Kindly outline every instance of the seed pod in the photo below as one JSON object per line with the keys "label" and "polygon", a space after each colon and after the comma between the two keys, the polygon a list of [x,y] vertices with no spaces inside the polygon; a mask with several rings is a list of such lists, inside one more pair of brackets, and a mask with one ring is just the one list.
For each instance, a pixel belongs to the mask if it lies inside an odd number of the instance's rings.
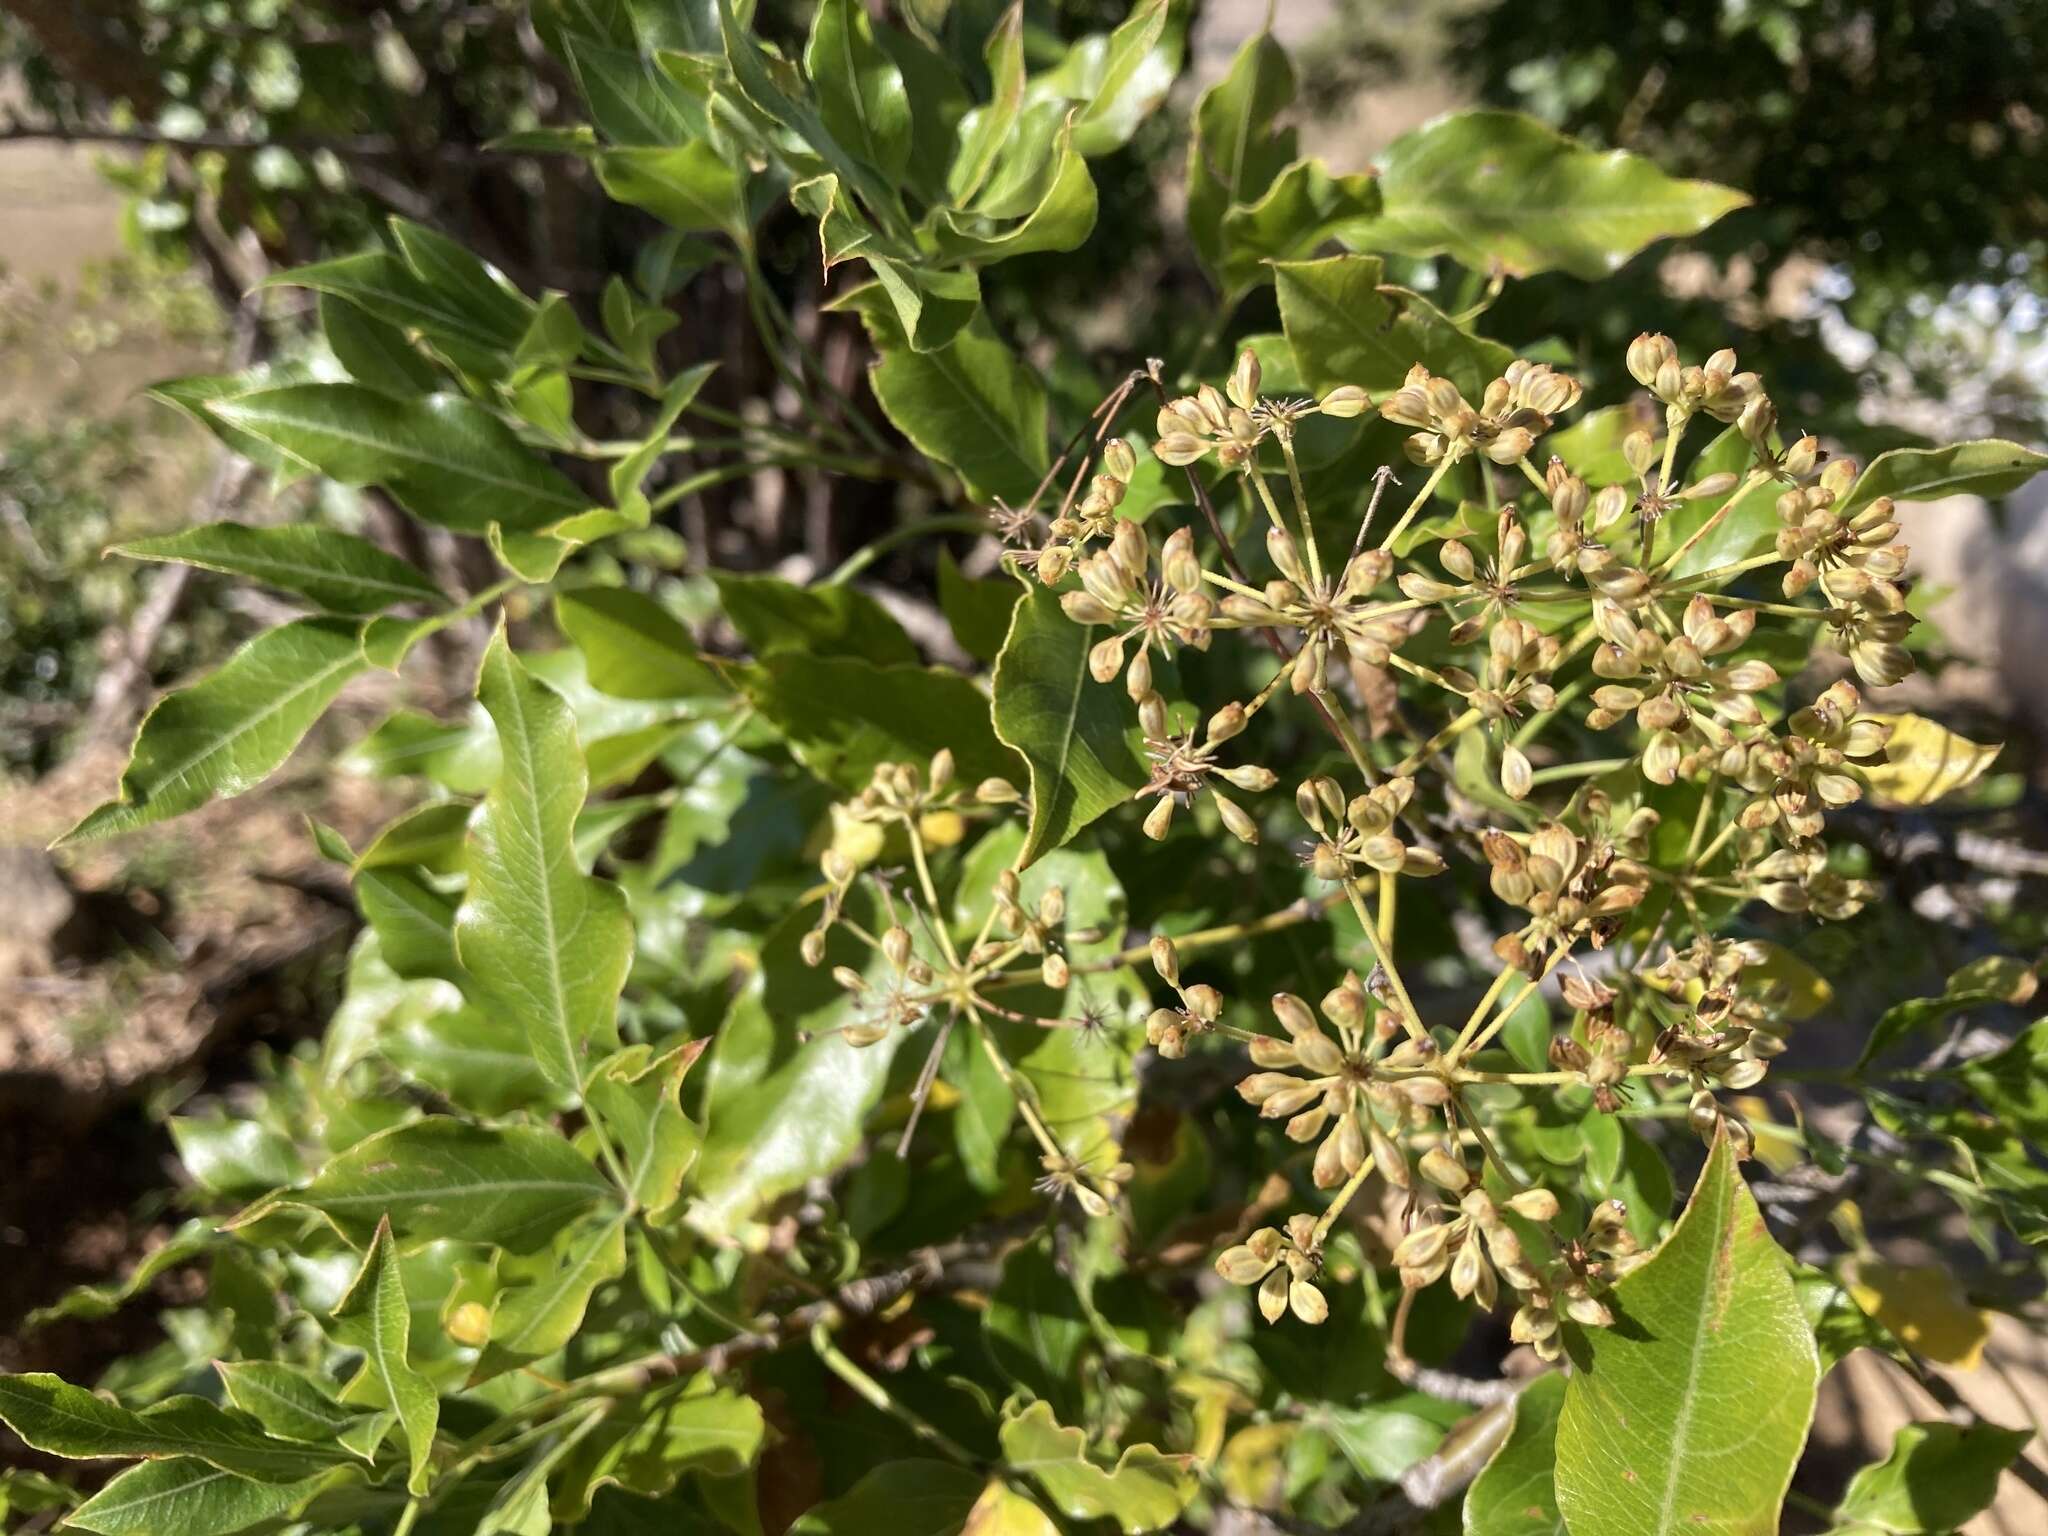
{"label": "seed pod", "polygon": [[1462,1192],[1470,1185],[1470,1175],[1464,1165],[1453,1153],[1441,1146],[1434,1146],[1425,1151],[1419,1161],[1419,1171],[1433,1184],[1452,1193]]}
{"label": "seed pod", "polygon": [[1412,1178],[1405,1156],[1395,1142],[1375,1123],[1368,1129],[1368,1147],[1380,1175],[1393,1187],[1405,1190],[1412,1186]]}
{"label": "seed pod", "polygon": [[1204,1023],[1213,1023],[1219,1018],[1223,1004],[1222,994],[1212,985],[1198,983],[1184,989],[1182,994],[1189,1014]]}
{"label": "seed pod", "polygon": [[893,967],[900,971],[908,962],[912,949],[912,937],[906,928],[896,924],[885,931],[881,941],[883,952]]}
{"label": "seed pod", "polygon": [[1169,986],[1177,985],[1179,976],[1179,958],[1177,948],[1167,936],[1154,933],[1149,944],[1150,956],[1156,972]]}
{"label": "seed pod", "polygon": [[1119,481],[1128,482],[1135,473],[1135,456],[1128,442],[1119,436],[1104,442],[1102,453],[1102,464],[1105,471]]}
{"label": "seed pod", "polygon": [[1262,1256],[1249,1244],[1240,1244],[1225,1250],[1217,1256],[1214,1266],[1218,1275],[1228,1283],[1239,1286],[1257,1284],[1273,1266],[1274,1260],[1271,1256]]}
{"label": "seed pod", "polygon": [[1319,406],[1320,413],[1339,419],[1351,419],[1359,416],[1371,407],[1372,402],[1367,392],[1359,386],[1346,384],[1335,387],[1322,397]]}
{"label": "seed pod", "polygon": [[1212,791],[1212,798],[1215,802],[1225,828],[1241,841],[1249,845],[1258,843],[1259,838],[1258,828],[1254,819],[1233,801],[1222,795]]}
{"label": "seed pod", "polygon": [[1248,347],[1241,351],[1229,381],[1228,391],[1231,401],[1242,409],[1249,411],[1258,402],[1262,373],[1255,351]]}
{"label": "seed pod", "polygon": [[821,929],[808,930],[800,942],[800,955],[805,965],[815,967],[822,962],[826,952],[827,938],[826,930]]}
{"label": "seed pod", "polygon": [[1142,823],[1142,829],[1145,835],[1155,841],[1164,840],[1170,827],[1175,802],[1170,795],[1162,795]]}

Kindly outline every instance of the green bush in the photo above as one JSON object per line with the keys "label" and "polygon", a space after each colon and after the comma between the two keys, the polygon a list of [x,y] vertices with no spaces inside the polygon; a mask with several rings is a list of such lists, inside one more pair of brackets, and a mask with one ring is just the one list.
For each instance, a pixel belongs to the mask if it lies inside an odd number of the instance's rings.
{"label": "green bush", "polygon": [[[44,1375],[0,1378],[0,1419],[47,1454],[134,1462],[84,1502],[37,1474],[0,1483],[13,1507],[98,1532],[1147,1531],[1265,1511],[1288,1529],[1646,1532],[1775,1529],[1828,1367],[1851,1347],[1931,1351],[1946,1278],[1773,1238],[1739,1165],[1881,1168],[1948,1202],[2026,1287],[2047,1225],[2037,1029],[1991,1057],[1899,1070],[1887,1055],[1946,1013],[2029,997],[2029,968],[1994,956],[1880,1020],[1835,1086],[1866,1095],[1885,1142],[1841,1147],[1754,1094],[1831,992],[1798,948],[1806,922],[1846,922],[1877,895],[1856,843],[1828,844],[1828,812],[1967,792],[1996,752],[1863,698],[1913,670],[1897,501],[2018,486],[2048,458],[1998,441],[1891,452],[1862,468],[1780,428],[1767,381],[1723,352],[1687,363],[1643,315],[1621,364],[1643,394],[1604,400],[1387,275],[1390,258],[1587,281],[1743,201],[1495,111],[1451,116],[1393,145],[1377,178],[1297,158],[1285,54],[1261,35],[1195,105],[1186,152],[1185,235],[1215,290],[1201,324],[1228,377],[1176,379],[1132,336],[1113,369],[1011,342],[1026,322],[983,301],[985,271],[1027,259],[1046,285],[1111,217],[1094,168],[1131,142],[1179,72],[1181,19],[1161,0],[1047,58],[1021,13],[911,6],[901,28],[825,0],[801,49],[770,49],[729,7],[579,6],[551,30],[596,130],[561,137],[612,194],[670,225],[588,313],[512,286],[458,243],[401,219],[385,245],[297,270],[340,367],[177,381],[159,393],[264,468],[378,489],[418,522],[477,542],[504,574],[458,594],[383,547],[325,527],[201,526],[130,548],[260,582],[306,609],[155,707],[115,795],[70,837],[132,832],[262,781],[352,680],[461,625],[491,624],[472,707],[393,713],[341,765],[412,780],[420,802],[360,847],[314,828],[366,922],[331,1026],[224,1111],[174,1118],[193,1219],[124,1286],[71,1294],[54,1313],[104,1314],[174,1264],[203,1269],[207,1294],[91,1392]],[[702,487],[780,467],[888,486],[896,530],[810,584],[721,569],[678,581],[654,537]],[[1988,1504],[2023,1432],[1931,1422],[1855,1477],[1833,1514],[1841,1531],[1948,1531]],[[731,262],[802,425],[705,401],[712,368],[666,301],[677,261]],[[763,281],[756,232],[785,199],[808,220],[870,350],[865,396],[838,386]],[[939,555],[920,640],[854,577],[992,513],[1000,571]],[[641,403],[632,435],[597,439],[583,424],[628,391]]]}

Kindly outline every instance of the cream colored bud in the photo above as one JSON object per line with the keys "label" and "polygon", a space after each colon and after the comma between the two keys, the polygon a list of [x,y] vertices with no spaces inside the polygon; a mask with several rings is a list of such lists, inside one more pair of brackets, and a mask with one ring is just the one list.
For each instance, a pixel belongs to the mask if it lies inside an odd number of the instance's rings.
{"label": "cream colored bud", "polygon": [[1357,385],[1339,385],[1324,395],[1318,407],[1322,414],[1339,419],[1350,419],[1358,417],[1371,408],[1371,400],[1367,392]]}
{"label": "cream colored bud", "polygon": [[1228,391],[1231,401],[1242,409],[1249,411],[1258,402],[1262,371],[1255,352],[1248,347],[1241,351],[1229,381]]}
{"label": "cream colored bud", "polygon": [[1149,951],[1154,968],[1159,977],[1169,985],[1177,985],[1180,972],[1178,951],[1172,940],[1164,935],[1155,933],[1150,940]]}
{"label": "cream colored bud", "polygon": [[1102,464],[1105,471],[1119,481],[1128,482],[1135,473],[1136,464],[1135,455],[1128,442],[1119,436],[1104,442],[1102,453]]}

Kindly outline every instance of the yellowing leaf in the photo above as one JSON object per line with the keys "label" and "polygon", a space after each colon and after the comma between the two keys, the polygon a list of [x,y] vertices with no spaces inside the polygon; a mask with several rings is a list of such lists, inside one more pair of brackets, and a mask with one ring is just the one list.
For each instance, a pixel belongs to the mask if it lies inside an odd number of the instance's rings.
{"label": "yellowing leaf", "polygon": [[992,1479],[969,1513],[961,1530],[961,1536],[1058,1536],[1058,1529],[1039,1506],[1026,1497],[1012,1490],[1001,1479]]}
{"label": "yellowing leaf", "polygon": [[1860,1263],[1847,1287],[1857,1304],[1888,1327],[1907,1346],[1931,1361],[1969,1371],[1979,1365],[1990,1328],[1990,1314],[1970,1305],[1955,1277],[1941,1267]]}
{"label": "yellowing leaf", "polygon": [[1886,761],[1866,770],[1874,803],[1891,808],[1927,805],[1973,782],[1987,770],[2001,749],[2001,744],[1981,745],[1951,732],[1935,722],[1911,713],[1875,717],[1891,724],[1892,734],[1885,748]]}

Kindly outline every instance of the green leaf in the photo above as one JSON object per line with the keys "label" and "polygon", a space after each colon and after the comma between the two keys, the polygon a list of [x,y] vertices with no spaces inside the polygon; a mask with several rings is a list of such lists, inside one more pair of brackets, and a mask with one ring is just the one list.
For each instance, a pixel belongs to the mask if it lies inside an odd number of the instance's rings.
{"label": "green leaf", "polygon": [[853,0],[821,0],[814,15],[804,60],[823,120],[834,138],[891,181],[900,181],[908,164],[912,143],[912,111],[902,71],[891,56],[876,44],[873,25],[865,8]]}
{"label": "green leaf", "polygon": [[880,284],[856,290],[834,303],[861,312],[880,354],[870,371],[870,383],[886,415],[921,452],[957,470],[977,498],[1000,497],[1020,505],[1033,495],[1048,463],[1045,392],[1035,376],[994,333],[985,316],[977,317],[944,346],[930,351],[913,351]]}
{"label": "green leaf", "polygon": [[1858,1470],[1835,1512],[1839,1536],[1935,1536],[1958,1529],[1994,1503],[2002,1473],[2022,1452],[2033,1437],[2028,1430],[2011,1430],[1987,1423],[1917,1422],[1900,1427],[1887,1460]]}
{"label": "green leaf", "polygon": [[1553,1371],[1531,1381],[1515,1398],[1511,1426],[1506,1438],[1467,1491],[1463,1509],[1463,1536],[1563,1536],[1566,1527],[1560,1514],[1553,1479],[1558,1422],[1566,1392],[1566,1377]]}
{"label": "green leaf", "polygon": [[1788,1263],[1802,1311],[1814,1333],[1823,1375],[1855,1348],[1872,1348],[1908,1366],[1911,1359],[1888,1329],[1860,1306],[1845,1283],[1826,1271],[1794,1260]]}
{"label": "green leaf", "polygon": [[[2048,1143],[2048,1019],[2031,1025],[2015,1041],[1994,1053],[1971,1061],[1954,1070],[1995,1118],[2039,1142]],[[1961,974],[1980,973],[1986,962],[1980,961]],[[2002,992],[2003,1000],[2012,1000],[2015,988]]]}
{"label": "green leaf", "polygon": [[344,1472],[336,1471],[293,1482],[272,1483],[234,1474],[192,1457],[176,1456],[145,1462],[120,1474],[65,1518],[64,1527],[96,1532],[104,1536],[202,1536],[224,1536],[288,1517]]}
{"label": "green leaf", "polygon": [[445,393],[405,400],[349,382],[293,384],[209,402],[212,415],[240,432],[263,441],[292,462],[353,487],[379,485],[420,519],[461,532],[480,533],[494,523],[513,530],[532,530],[587,509],[590,500],[543,459],[528,450],[501,420],[465,398]]}
{"label": "green leaf", "polygon": [[973,579],[965,575],[949,550],[940,548],[937,581],[940,608],[961,648],[980,662],[993,663],[1008,635],[1014,609],[1022,594],[1016,581],[1003,577]]}
{"label": "green leaf", "polygon": [[500,772],[496,734],[480,709],[464,723],[443,722],[416,710],[399,710],[384,719],[376,728],[341,756],[340,765],[345,771],[383,778],[421,774],[455,795],[475,795],[487,790]]}
{"label": "green leaf", "polygon": [[746,642],[758,661],[779,655],[800,654],[863,658],[880,666],[920,663],[917,648],[902,628],[875,599],[847,585],[798,586],[775,576],[712,570],[722,612]]}
{"label": "green leaf", "polygon": [[551,1269],[531,1283],[508,1288],[499,1299],[492,1321],[490,1340],[481,1371],[495,1371],[551,1354],[565,1347],[581,1328],[595,1288],[623,1273],[626,1263],[625,1233],[629,1217],[624,1210],[592,1215],[563,1234]]}
{"label": "green leaf", "polygon": [[730,673],[756,710],[782,734],[795,758],[820,779],[851,795],[867,787],[881,763],[908,762],[923,768],[941,748],[953,752],[959,779],[971,785],[991,776],[1015,779],[1020,765],[991,728],[988,701],[970,680],[953,671],[909,666],[879,667],[865,660],[791,653]]}
{"label": "green leaf", "polygon": [[983,1475],[951,1462],[910,1460],[884,1463],[865,1474],[848,1493],[809,1510],[790,1527],[790,1536],[879,1536],[959,1536],[986,1483]]}
{"label": "green leaf", "polygon": [[611,198],[646,210],[672,228],[686,233],[701,231],[743,235],[748,229],[740,172],[707,140],[697,139],[672,147],[613,148],[596,156],[594,163],[600,183]]}
{"label": "green leaf", "polygon": [[[490,1243],[521,1253],[542,1247],[566,1225],[612,1197],[611,1187],[593,1165],[559,1134],[529,1126],[483,1127],[440,1115],[374,1134],[331,1160],[310,1183],[279,1198],[282,1202],[319,1211],[352,1243],[374,1242],[378,1228],[386,1226],[400,1239]],[[236,1225],[253,1221],[275,1202],[265,1202],[236,1217]]]}
{"label": "green leaf", "polygon": [[959,144],[948,172],[948,193],[955,205],[964,206],[972,202],[1013,137],[1013,133],[1024,104],[1026,87],[1022,6],[1013,5],[1006,9],[985,43],[984,58],[992,88],[991,101],[968,111],[959,124]]}
{"label": "green leaf", "polygon": [[627,1178],[625,1187],[636,1208],[659,1213],[676,1200],[684,1178],[702,1149],[702,1133],[683,1113],[679,1098],[682,1081],[708,1041],[687,1041],[657,1055],[649,1045],[630,1046],[609,1060],[590,1080],[587,1100],[615,1141]]}
{"label": "green leaf", "polygon": [[608,1482],[649,1499],[670,1492],[684,1474],[694,1472],[713,1478],[734,1477],[756,1464],[766,1438],[766,1423],[759,1403],[733,1390],[704,1391],[700,1384],[679,1381],[638,1396],[632,1414],[613,1414],[570,1452],[556,1479],[552,1511],[558,1523],[578,1520],[588,1511],[591,1494]]}
{"label": "green leaf", "polygon": [[336,619],[299,619],[257,635],[208,678],[162,697],[144,717],[121,780],[119,797],[88,814],[60,842],[69,843],[134,830],[190,811],[215,799],[240,795],[279,768],[346,683],[365,668],[353,625]]}
{"label": "green leaf", "polygon": [[1347,227],[1342,237],[1352,248],[1419,257],[1447,254],[1478,273],[1500,268],[1516,278],[1556,269],[1588,280],[1603,277],[1657,239],[1694,234],[1749,199],[1715,183],[1670,178],[1648,160],[1621,150],[1596,151],[1524,115],[1479,109],[1445,116],[1396,140],[1381,159],[1382,210]]}
{"label": "green leaf", "polygon": [[1275,129],[1276,118],[1295,97],[1294,75],[1285,50],[1263,29],[1240,48],[1225,76],[1202,95],[1195,110],[1187,176],[1187,226],[1200,260],[1222,287],[1225,261],[1224,218],[1233,208],[1259,200],[1297,155],[1294,129]]}
{"label": "green leaf", "polygon": [[1020,1383],[1042,1398],[1077,1413],[1082,1407],[1076,1381],[1076,1368],[1091,1333],[1072,1279],[1062,1271],[1046,1244],[1036,1242],[1009,1255],[983,1318],[983,1331],[990,1353],[1004,1377]]}
{"label": "green leaf", "polygon": [[[2011,957],[1993,955],[1981,958],[1952,974],[1939,997],[1909,999],[1891,1006],[1877,1019],[1856,1061],[1860,1069],[1909,1034],[1920,1031],[1965,1010],[1999,1004],[2028,1002],[2038,985],[2032,967]],[[2019,1050],[2032,1051],[2028,1035],[2002,1055]],[[2009,1062],[2027,1071],[2024,1055]]]}
{"label": "green leaf", "polygon": [[1609,1295],[1615,1325],[1570,1336],[1574,1365],[1557,1431],[1556,1500],[1575,1536],[1678,1536],[1683,1533],[1771,1531],[1812,1419],[1820,1373],[1816,1347],[1784,1260],[1739,1174],[1726,1136],[1719,1136],[1677,1227],[1646,1263],[1620,1281]]}
{"label": "green leaf", "polygon": [[304,1173],[297,1151],[287,1137],[255,1120],[174,1115],[167,1123],[181,1161],[197,1183],[208,1190],[230,1198],[249,1199],[294,1181]]}
{"label": "green leaf", "polygon": [[1054,593],[1029,581],[1015,609],[1010,632],[995,666],[993,716],[997,735],[1024,758],[1029,768],[1031,815],[1021,862],[1026,865],[1069,840],[1105,812],[1129,801],[1150,775],[1130,742],[1134,725],[1120,690],[1095,683],[1087,668],[1088,654],[1097,632],[1066,617]]}
{"label": "green leaf", "polygon": [[354,381],[386,393],[400,396],[428,394],[438,385],[441,376],[408,340],[403,329],[329,293],[319,294],[319,321],[321,333],[338,360]]}
{"label": "green leaf", "polygon": [[387,1218],[378,1222],[358,1273],[332,1312],[343,1340],[364,1353],[361,1370],[344,1391],[344,1399],[390,1409],[395,1415],[409,1451],[408,1491],[417,1496],[427,1491],[429,1461],[439,1417],[439,1397],[432,1383],[409,1363],[411,1313],[390,1224]]}
{"label": "green leaf", "polygon": [[1382,202],[1378,185],[1369,174],[1332,176],[1319,160],[1304,160],[1287,167],[1257,201],[1226,211],[1220,225],[1220,279],[1227,300],[1237,298],[1268,278],[1267,263],[1306,257],[1344,228],[1379,211]]}
{"label": "green leaf", "polygon": [[421,1007],[402,1003],[385,1022],[378,1040],[378,1053],[406,1079],[443,1095],[456,1105],[479,1114],[501,1114],[513,1109],[543,1107],[550,1102],[550,1088],[528,1047],[525,1033],[517,1023],[474,1008]]}
{"label": "green leaf", "polygon": [[46,1373],[0,1376],[0,1417],[27,1445],[46,1454],[74,1459],[191,1457],[224,1471],[271,1482],[294,1481],[315,1475],[337,1464],[337,1453],[269,1438],[251,1421],[192,1395],[172,1397],[137,1413]]}
{"label": "green leaf", "polygon": [[[799,948],[812,914],[798,909],[776,928],[762,948],[760,966],[734,1001],[710,1051],[703,1107],[704,1143],[692,1180],[697,1196],[687,1210],[691,1225],[712,1236],[728,1236],[769,1203],[813,1178],[835,1173],[859,1146],[867,1117],[879,1100],[905,1031],[894,1028],[875,1044],[854,1048],[837,1030],[858,1015],[857,1005],[829,974],[834,966],[847,965],[880,986],[889,972],[880,954],[836,927],[828,940],[825,964],[813,969],[802,962]],[[857,887],[847,901],[847,916],[873,930],[875,904]]]}
{"label": "green leaf", "polygon": [[1999,439],[1982,439],[1928,449],[1901,448],[1882,453],[1862,472],[1837,509],[1846,516],[1882,495],[1898,501],[1929,501],[1963,493],[1994,499],[2008,495],[2048,466],[2048,454]]}
{"label": "green leaf", "polygon": [[258,1421],[266,1432],[280,1438],[313,1444],[335,1443],[367,1461],[371,1458],[390,1421],[338,1401],[325,1381],[296,1366],[270,1359],[239,1362],[214,1362],[230,1404]]}
{"label": "green leaf", "polygon": [[302,597],[325,612],[354,616],[368,615],[407,601],[443,604],[448,600],[431,580],[411,564],[356,536],[309,524],[253,527],[233,522],[217,522],[174,534],[116,545],[108,552],[138,559],[183,563],[249,578]]}
{"label": "green leaf", "polygon": [[1087,1435],[1080,1429],[1059,1426],[1048,1403],[1039,1401],[1003,1423],[1000,1436],[1005,1461],[1011,1470],[1028,1475],[1044,1489],[1057,1510],[1074,1520],[1113,1519],[1126,1536],[1165,1528],[1177,1519],[1192,1497],[1197,1483],[1186,1456],[1167,1456],[1150,1444],[1128,1445],[1113,1468],[1103,1469],[1086,1458]]}
{"label": "green leaf", "polygon": [[1512,359],[1510,349],[1462,330],[1426,299],[1400,288],[1382,285],[1383,264],[1377,257],[1350,255],[1316,261],[1276,263],[1273,268],[1283,326],[1308,388],[1320,393],[1339,384],[1353,383],[1378,395],[1397,390],[1416,361],[1451,379],[1470,400],[1480,398],[1488,382],[1500,375]]}
{"label": "green leaf", "polygon": [[120,1283],[74,1286],[55,1301],[28,1313],[23,1329],[28,1332],[65,1318],[96,1319],[112,1315],[120,1306],[144,1292],[165,1271],[204,1255],[219,1242],[211,1222],[195,1218],[183,1224],[167,1239],[141,1259]]}
{"label": "green leaf", "polygon": [[629,699],[667,699],[722,695],[726,692],[711,668],[702,661],[688,630],[666,607],[647,595],[617,587],[586,587],[560,593],[556,598],[556,619],[564,633],[584,653],[588,682],[602,693]]}
{"label": "green leaf", "polygon": [[1418,1462],[1435,1451],[1444,1439],[1444,1426],[1405,1409],[1384,1404],[1368,1403],[1349,1408],[1327,1408],[1313,1419],[1315,1426],[1330,1436],[1359,1475],[1368,1481],[1395,1482]]}
{"label": "green leaf", "polygon": [[[512,305],[472,304],[460,290],[451,291],[423,281],[400,255],[373,250],[300,267],[268,279],[269,284],[306,288],[349,304],[406,335],[416,335],[463,372],[488,380],[502,377],[528,321],[526,301],[515,299]],[[396,393],[418,393],[409,387]]]}
{"label": "green leaf", "polygon": [[1086,241],[1095,224],[1099,204],[1093,179],[1076,144],[1076,122],[1071,117],[1062,127],[1052,147],[1049,164],[1042,156],[1037,163],[1045,168],[1031,201],[1014,224],[1002,227],[1009,210],[998,183],[987,199],[970,208],[940,210],[932,226],[932,238],[940,255],[949,259],[989,263],[1035,252],[1074,250]]}
{"label": "green leaf", "polygon": [[1030,82],[1030,99],[1062,99],[1083,104],[1073,118],[1074,140],[1080,154],[1093,158],[1123,148],[1141,124],[1164,100],[1179,72],[1182,48],[1181,26],[1171,18],[1171,0],[1140,0],[1113,33],[1088,35],[1071,44],[1059,66]]}
{"label": "green leaf", "polygon": [[496,726],[504,766],[470,829],[470,881],[456,920],[456,944],[473,999],[522,1023],[539,1065],[564,1105],[578,1102],[590,1051],[617,1046],[616,1006],[632,954],[632,928],[622,893],[611,883],[582,873],[575,861],[574,824],[585,797],[586,773],[571,708],[555,691],[533,677],[511,653],[501,628],[486,651],[478,694]]}

